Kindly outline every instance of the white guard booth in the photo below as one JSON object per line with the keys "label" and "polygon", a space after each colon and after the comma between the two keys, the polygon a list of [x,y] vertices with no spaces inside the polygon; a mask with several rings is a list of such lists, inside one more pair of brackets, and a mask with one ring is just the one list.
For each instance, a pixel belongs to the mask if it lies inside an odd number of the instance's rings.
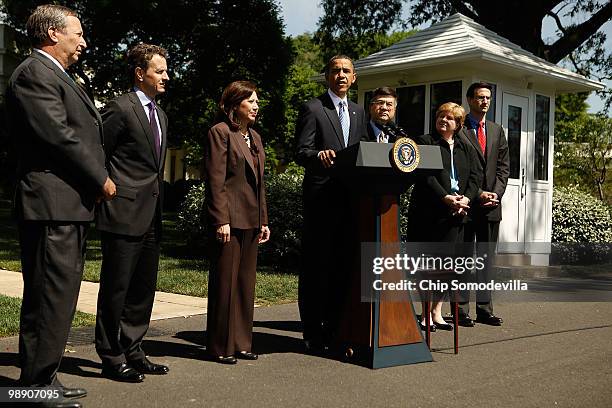
{"label": "white guard booth", "polygon": [[383,86],[395,87],[398,95],[397,123],[411,135],[428,134],[433,128],[435,111],[440,104],[451,101],[461,104],[469,111],[465,95],[470,83],[484,81],[493,85],[493,97],[487,118],[502,125],[508,139],[510,155],[510,176],[503,202],[503,219],[501,224],[498,251],[510,261],[535,265],[548,265],[552,224],[554,102],[556,94],[601,90],[604,85],[539,58],[461,14],[456,14],[391,46],[355,62],[358,79],[358,101],[366,107],[373,89]]}

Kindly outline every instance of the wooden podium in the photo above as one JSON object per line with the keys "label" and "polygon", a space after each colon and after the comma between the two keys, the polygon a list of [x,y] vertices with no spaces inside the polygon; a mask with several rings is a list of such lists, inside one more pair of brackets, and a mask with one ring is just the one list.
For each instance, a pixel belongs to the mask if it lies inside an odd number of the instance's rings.
{"label": "wooden podium", "polygon": [[[362,142],[338,152],[335,165],[337,174],[350,189],[354,205],[352,211],[354,239],[346,263],[348,270],[343,271],[348,280],[335,347],[345,351],[347,361],[373,368],[378,368],[432,361],[432,357],[419,327],[409,292],[391,293],[384,291],[372,291],[364,297],[364,283],[362,279],[362,253],[365,245],[373,246],[377,256],[393,257],[400,252],[399,215],[399,194],[406,191],[415,181],[415,175],[430,171],[436,171],[442,168],[441,156],[438,146],[419,146],[421,156],[419,165],[413,173],[402,173],[391,165],[390,158],[393,144]],[[387,271],[380,275],[383,282],[396,282],[402,279],[402,271]]]}

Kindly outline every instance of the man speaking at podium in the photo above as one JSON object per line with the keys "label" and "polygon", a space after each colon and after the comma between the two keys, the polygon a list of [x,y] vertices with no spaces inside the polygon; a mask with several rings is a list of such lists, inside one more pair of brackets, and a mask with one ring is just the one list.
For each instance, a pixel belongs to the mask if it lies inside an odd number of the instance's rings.
{"label": "man speaking at podium", "polygon": [[302,260],[300,270],[298,300],[306,351],[310,353],[319,354],[325,351],[337,327],[342,298],[340,290],[343,275],[342,271],[348,258],[346,254],[350,241],[347,231],[350,224],[350,207],[348,190],[331,173],[337,151],[368,139],[364,109],[347,99],[347,94],[356,77],[352,60],[345,55],[336,55],[330,59],[325,69],[325,77],[328,89],[325,93],[305,103],[300,110],[296,127],[297,163],[305,168],[303,187],[303,213]]}

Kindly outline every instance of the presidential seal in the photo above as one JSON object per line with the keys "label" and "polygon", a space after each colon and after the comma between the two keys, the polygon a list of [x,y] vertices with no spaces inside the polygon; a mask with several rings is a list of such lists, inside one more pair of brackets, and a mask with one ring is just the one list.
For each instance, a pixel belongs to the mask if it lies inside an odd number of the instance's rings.
{"label": "presidential seal", "polygon": [[420,154],[418,146],[412,139],[404,138],[406,137],[397,139],[393,146],[392,153],[392,165],[402,172],[407,173],[414,171],[417,168],[420,161]]}

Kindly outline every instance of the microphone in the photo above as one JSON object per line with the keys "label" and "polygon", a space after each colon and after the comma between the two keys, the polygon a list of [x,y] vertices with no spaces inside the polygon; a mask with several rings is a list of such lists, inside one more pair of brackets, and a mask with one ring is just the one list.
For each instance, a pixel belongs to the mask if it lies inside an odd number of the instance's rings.
{"label": "microphone", "polygon": [[410,138],[405,130],[395,124],[395,123],[391,121],[386,124],[380,124],[381,128],[385,133],[389,134],[397,139],[397,138],[401,137],[405,137]]}

